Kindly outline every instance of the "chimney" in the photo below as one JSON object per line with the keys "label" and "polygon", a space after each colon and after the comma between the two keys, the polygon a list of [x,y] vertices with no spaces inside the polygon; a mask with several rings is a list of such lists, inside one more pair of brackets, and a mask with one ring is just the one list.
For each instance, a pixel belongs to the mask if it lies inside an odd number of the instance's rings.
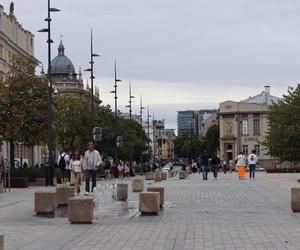
{"label": "chimney", "polygon": [[265,92],[264,90],[265,94],[270,95],[270,86],[264,86],[265,90]]}

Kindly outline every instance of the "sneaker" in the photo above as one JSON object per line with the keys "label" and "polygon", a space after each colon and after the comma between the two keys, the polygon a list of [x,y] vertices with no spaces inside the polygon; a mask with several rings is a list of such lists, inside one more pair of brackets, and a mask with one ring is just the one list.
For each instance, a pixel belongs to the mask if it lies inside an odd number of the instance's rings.
{"label": "sneaker", "polygon": [[89,195],[89,192],[85,192],[84,195],[87,196]]}

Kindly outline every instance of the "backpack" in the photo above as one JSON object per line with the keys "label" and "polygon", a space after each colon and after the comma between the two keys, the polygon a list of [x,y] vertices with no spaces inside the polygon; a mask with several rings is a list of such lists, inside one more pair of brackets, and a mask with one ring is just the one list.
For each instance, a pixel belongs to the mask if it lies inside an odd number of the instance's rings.
{"label": "backpack", "polygon": [[65,155],[64,156],[60,155],[61,156],[58,164],[59,168],[64,169],[65,169],[66,165],[66,163],[64,159]]}

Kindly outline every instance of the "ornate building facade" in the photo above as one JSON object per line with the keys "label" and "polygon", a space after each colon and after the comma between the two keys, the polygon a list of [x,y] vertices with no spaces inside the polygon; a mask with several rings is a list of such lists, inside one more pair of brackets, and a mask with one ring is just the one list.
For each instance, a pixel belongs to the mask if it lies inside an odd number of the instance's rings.
{"label": "ornate building facade", "polygon": [[[54,87],[57,90],[59,94],[65,94],[74,95],[79,97],[85,94],[91,90],[87,83],[86,87],[84,87],[81,69],[80,68],[78,74],[76,73],[75,68],[72,62],[65,54],[65,48],[61,40],[58,49],[58,53],[56,57],[51,61],[51,74]],[[99,89],[95,86],[94,93],[94,101],[95,105],[100,105],[101,102],[99,98]]]}
{"label": "ornate building facade", "polygon": [[269,167],[277,160],[268,155],[267,150],[263,147],[262,142],[263,142],[268,130],[268,121],[267,112],[272,104],[278,102],[280,98],[270,95],[270,87],[265,85],[265,89],[262,93],[239,102],[227,101],[220,103],[219,119],[220,125],[220,157],[227,160],[234,159],[240,151],[246,155],[250,154],[254,149],[259,160],[260,166]]}

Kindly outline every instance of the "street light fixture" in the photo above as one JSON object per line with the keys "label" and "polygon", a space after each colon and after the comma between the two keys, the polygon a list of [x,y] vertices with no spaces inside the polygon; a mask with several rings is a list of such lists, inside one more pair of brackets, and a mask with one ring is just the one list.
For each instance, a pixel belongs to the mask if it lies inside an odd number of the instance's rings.
{"label": "street light fixture", "polygon": [[[132,119],[132,99],[136,97],[132,95],[131,92],[131,81],[129,81],[129,105],[125,106],[129,108],[129,112],[130,122]],[[129,148],[130,160],[130,171],[132,171],[132,144],[130,140],[129,144]]]}
{"label": "street light fixture", "polygon": [[44,20],[48,23],[48,27],[43,29],[39,30],[39,32],[46,32],[48,33],[48,37],[47,41],[48,45],[48,78],[49,82],[48,91],[48,144],[49,158],[49,162],[47,172],[47,184],[49,185],[53,185],[53,174],[54,170],[53,151],[53,123],[52,96],[53,92],[52,83],[52,79],[51,58],[51,43],[53,43],[53,41],[51,38],[51,22],[52,20],[50,14],[52,12],[57,12],[61,10],[54,8],[50,8],[50,0],[48,0],[48,16]]}
{"label": "street light fixture", "polygon": [[[145,109],[145,107],[143,107],[142,102],[142,96],[140,96],[140,121],[141,129],[140,133],[141,139],[141,144],[143,141],[143,118],[142,114],[143,116],[143,109]],[[143,174],[142,158],[142,152],[141,150],[140,158],[141,170],[141,174]]]}
{"label": "street light fixture", "polygon": [[132,95],[131,92],[131,81],[129,81],[129,105],[125,106],[129,108],[129,115],[131,121],[132,119],[132,99],[136,97]]}
{"label": "street light fixture", "polygon": [[83,70],[90,73],[91,85],[91,141],[95,140],[94,139],[93,128],[94,130],[94,85],[93,81],[95,78],[93,74],[94,72],[94,66],[93,68],[94,62],[94,57],[99,57],[100,55],[94,53],[93,50],[93,39],[92,28],[91,31],[91,42],[90,59],[90,68]]}
{"label": "street light fixture", "polygon": [[153,131],[153,159],[154,157],[153,161],[154,165],[156,164],[156,160],[155,156],[156,152],[156,135],[155,128],[156,126],[154,116],[154,111],[153,113],[152,119]]}
{"label": "street light fixture", "polygon": [[114,130],[114,150],[115,158],[114,161],[116,166],[117,160],[117,98],[118,100],[117,91],[117,87],[118,87],[117,83],[120,82],[121,82],[121,80],[117,78],[116,60],[115,59],[114,68],[114,76],[115,74],[114,81],[114,90],[112,91],[110,91],[110,93],[114,93],[115,108],[115,112],[114,117],[115,115]]}
{"label": "street light fixture", "polygon": [[152,116],[149,114],[149,104],[147,107],[147,125],[148,141],[148,165],[150,168],[150,122],[149,118]]}

